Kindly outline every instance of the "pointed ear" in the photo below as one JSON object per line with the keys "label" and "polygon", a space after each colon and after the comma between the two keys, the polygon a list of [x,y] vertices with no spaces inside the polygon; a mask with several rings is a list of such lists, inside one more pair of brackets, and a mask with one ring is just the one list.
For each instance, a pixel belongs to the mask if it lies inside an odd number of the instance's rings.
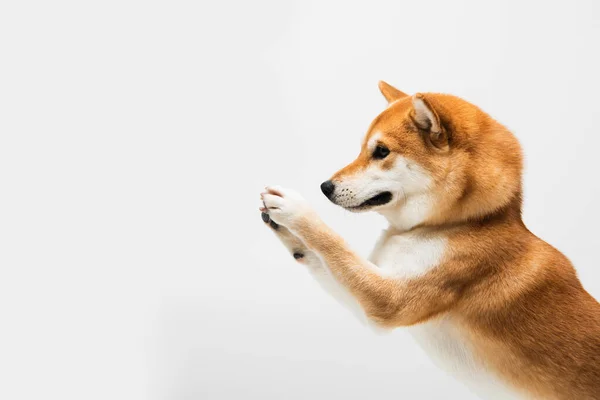
{"label": "pointed ear", "polygon": [[432,145],[440,149],[446,149],[449,145],[447,132],[443,127],[438,114],[427,99],[425,95],[419,93],[412,96],[412,102],[414,110],[413,115],[413,120],[419,129],[423,130],[429,133],[429,139]]}
{"label": "pointed ear", "polygon": [[383,81],[379,81],[378,85],[381,92],[387,101],[390,103],[407,96],[409,96]]}

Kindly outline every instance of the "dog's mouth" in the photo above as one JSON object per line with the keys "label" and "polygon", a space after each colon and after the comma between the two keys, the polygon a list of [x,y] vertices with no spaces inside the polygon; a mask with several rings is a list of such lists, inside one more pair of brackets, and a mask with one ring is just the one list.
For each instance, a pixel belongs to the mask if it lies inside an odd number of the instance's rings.
{"label": "dog's mouth", "polygon": [[389,203],[392,199],[392,193],[388,191],[384,191],[370,198],[359,205],[353,207],[349,207],[350,210],[362,210],[377,206],[380,206]]}

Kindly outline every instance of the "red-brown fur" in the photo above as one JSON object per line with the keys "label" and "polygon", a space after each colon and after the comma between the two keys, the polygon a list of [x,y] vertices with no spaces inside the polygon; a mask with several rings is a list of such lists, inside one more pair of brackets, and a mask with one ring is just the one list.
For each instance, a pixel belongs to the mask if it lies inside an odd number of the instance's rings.
{"label": "red-brown fur", "polygon": [[[449,148],[439,150],[422,138],[423,133],[411,119],[413,111],[410,97],[382,83],[382,92],[393,103],[372,124],[365,141],[375,132],[383,133],[383,140],[393,153],[406,156],[425,168],[436,181],[436,212],[415,229],[443,232],[449,239],[449,250],[445,256],[443,266],[401,288],[375,281],[367,284],[364,279],[348,280],[348,285],[364,286],[355,292],[366,306],[373,318],[388,326],[413,324],[443,313],[452,314],[471,337],[484,362],[518,387],[543,398],[570,399],[600,399],[600,305],[582,287],[570,262],[565,256],[530,232],[521,219],[521,188],[522,154],[516,138],[504,127],[478,108],[454,96],[439,94],[421,94],[439,118]],[[357,160],[334,175],[333,179],[341,179],[372,161],[364,145]],[[402,299],[402,304],[397,304],[382,292],[413,292]],[[323,248],[326,253],[334,250]]]}
{"label": "red-brown fur", "polygon": [[[422,222],[408,229],[419,235],[443,237],[448,241],[440,264],[420,276],[403,280],[382,276],[367,262],[351,250],[343,240],[311,212],[286,220],[290,229],[312,251],[318,254],[332,274],[358,301],[369,318],[386,327],[414,325],[442,315],[451,317],[473,344],[476,355],[487,368],[524,393],[543,399],[600,399],[600,305],[582,286],[571,263],[563,254],[531,233],[521,219],[522,185],[522,156],[518,141],[507,129],[477,107],[454,96],[430,93],[409,96],[382,82],[379,87],[391,105],[372,122],[358,159],[332,176],[332,180],[340,181],[377,161],[382,169],[390,168],[395,158],[401,156],[419,165],[432,179],[431,195],[435,208]],[[374,161],[367,144],[374,133],[391,152],[387,159]],[[416,116],[415,99],[425,103],[435,119],[426,127]],[[271,190],[270,195],[285,196]]]}

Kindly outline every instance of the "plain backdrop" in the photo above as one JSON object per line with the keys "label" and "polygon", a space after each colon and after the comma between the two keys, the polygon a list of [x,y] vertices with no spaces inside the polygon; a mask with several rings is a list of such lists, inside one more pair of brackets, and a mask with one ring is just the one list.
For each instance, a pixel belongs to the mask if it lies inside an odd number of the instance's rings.
{"label": "plain backdrop", "polygon": [[376,214],[352,215],[330,204],[319,191],[319,184],[357,155],[363,133],[385,104],[377,88],[378,79],[386,80],[405,92],[432,91],[454,93],[482,107],[516,133],[526,154],[524,219],[532,231],[564,252],[573,261],[586,288],[600,298],[599,173],[600,3],[593,1],[369,1],[10,1],[0,2],[0,399],[399,399],[472,398],[468,391],[436,368],[403,330],[378,337],[327,296],[291,257],[259,219],[259,194],[265,184],[279,184],[299,190],[332,226],[365,256],[386,222]]}

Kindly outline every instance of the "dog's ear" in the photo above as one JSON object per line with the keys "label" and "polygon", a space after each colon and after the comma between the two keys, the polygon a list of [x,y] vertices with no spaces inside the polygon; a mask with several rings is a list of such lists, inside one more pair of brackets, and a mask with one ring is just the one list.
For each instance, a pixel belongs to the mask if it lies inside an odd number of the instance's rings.
{"label": "dog's ear", "polygon": [[428,133],[428,138],[432,145],[440,149],[447,149],[449,145],[448,135],[441,123],[440,117],[430,102],[424,94],[416,93],[412,98],[413,111],[412,118],[416,126],[420,129]]}
{"label": "dog's ear", "polygon": [[383,81],[379,81],[378,85],[380,90],[382,94],[388,102],[391,103],[397,100],[409,96],[392,86]]}

